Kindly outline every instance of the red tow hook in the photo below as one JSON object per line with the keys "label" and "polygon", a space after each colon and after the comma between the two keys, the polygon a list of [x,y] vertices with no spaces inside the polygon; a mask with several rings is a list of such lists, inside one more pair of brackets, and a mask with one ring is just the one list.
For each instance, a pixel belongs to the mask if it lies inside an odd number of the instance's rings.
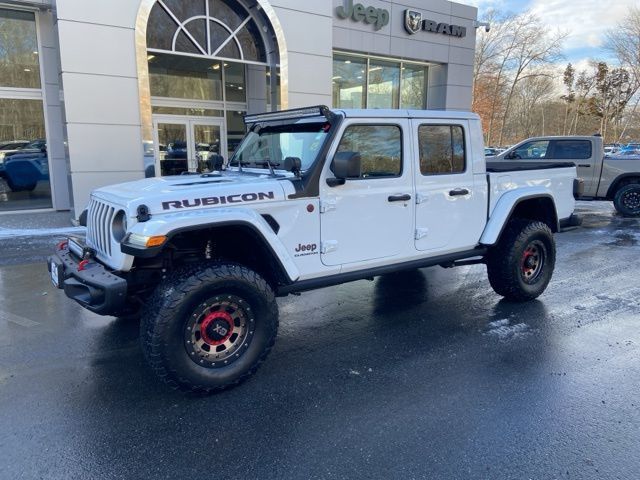
{"label": "red tow hook", "polygon": [[57,250],[60,251],[64,250],[68,245],[68,240],[63,240],[57,244]]}
{"label": "red tow hook", "polygon": [[77,268],[78,272],[86,270],[87,265],[91,262],[87,259],[80,261]]}

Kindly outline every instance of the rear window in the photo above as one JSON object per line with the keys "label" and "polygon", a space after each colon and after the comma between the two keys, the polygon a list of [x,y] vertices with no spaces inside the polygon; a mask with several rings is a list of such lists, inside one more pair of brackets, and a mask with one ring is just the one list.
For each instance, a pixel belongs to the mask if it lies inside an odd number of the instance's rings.
{"label": "rear window", "polygon": [[548,157],[555,160],[572,159],[582,160],[591,158],[592,154],[592,145],[590,141],[586,140],[558,140],[553,142],[555,147],[552,150],[552,157]]}
{"label": "rear window", "polygon": [[464,132],[462,126],[450,125],[421,125],[418,132],[419,142],[420,168],[422,175],[437,175],[462,173],[466,171]]}

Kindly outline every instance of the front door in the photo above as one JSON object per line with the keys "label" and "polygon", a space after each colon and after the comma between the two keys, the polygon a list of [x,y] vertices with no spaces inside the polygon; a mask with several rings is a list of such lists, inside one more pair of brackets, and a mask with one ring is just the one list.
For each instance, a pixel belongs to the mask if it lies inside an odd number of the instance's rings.
{"label": "front door", "polygon": [[156,156],[156,170],[161,176],[178,175],[187,172],[200,172],[210,170],[211,165],[206,162],[212,154],[223,154],[226,150],[226,138],[223,119],[187,118],[176,116],[156,116],[154,120],[154,129]]}
{"label": "front door", "polygon": [[[398,256],[412,249],[412,232],[414,206],[410,146],[402,135],[409,125],[406,121],[383,123],[368,121],[360,121],[346,125],[336,152],[357,152],[361,158],[361,169],[359,177],[346,180],[345,184],[332,187],[321,181],[321,258],[324,265],[334,266]],[[331,171],[325,171],[326,176],[333,177]]]}

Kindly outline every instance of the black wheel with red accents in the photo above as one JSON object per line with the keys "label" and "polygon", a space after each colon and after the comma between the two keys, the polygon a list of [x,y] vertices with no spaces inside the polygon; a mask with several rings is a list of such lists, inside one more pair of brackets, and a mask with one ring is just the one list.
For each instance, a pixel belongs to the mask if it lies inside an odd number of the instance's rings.
{"label": "black wheel with red accents", "polygon": [[555,265],[556,254],[555,243],[552,232],[548,226],[542,222],[523,219],[514,219],[509,222],[498,243],[490,251],[487,257],[487,270],[490,283],[495,292],[510,300],[519,301],[526,301],[536,298],[544,292],[550,282]]}
{"label": "black wheel with red accents", "polygon": [[223,390],[237,385],[254,373],[267,356],[274,343],[278,326],[278,309],[272,289],[258,274],[240,265],[217,263],[184,270],[168,277],[157,289],[143,314],[141,325],[141,341],[146,358],[157,375],[171,387],[184,391],[205,394]]}

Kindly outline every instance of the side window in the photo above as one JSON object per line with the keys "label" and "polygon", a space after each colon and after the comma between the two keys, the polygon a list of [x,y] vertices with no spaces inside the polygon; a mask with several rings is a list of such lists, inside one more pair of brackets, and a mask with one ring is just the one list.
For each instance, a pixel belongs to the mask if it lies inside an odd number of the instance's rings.
{"label": "side window", "polygon": [[583,160],[591,158],[592,154],[592,146],[590,141],[584,140],[556,140],[554,144],[553,152],[550,158],[559,160],[568,159],[572,159]]}
{"label": "side window", "polygon": [[532,142],[529,142],[519,147],[510,154],[509,159],[519,159],[526,160],[539,159],[546,158],[547,152],[549,145],[549,141],[536,141]]}
{"label": "side window", "polygon": [[463,173],[466,169],[466,153],[464,135],[464,131],[461,126],[443,125],[421,125],[418,131],[420,162],[420,170],[423,175],[431,175]]}
{"label": "side window", "polygon": [[353,125],[346,128],[338,148],[338,152],[358,152],[362,158],[361,178],[379,178],[400,176],[402,171],[402,132],[399,126],[387,125]]}

